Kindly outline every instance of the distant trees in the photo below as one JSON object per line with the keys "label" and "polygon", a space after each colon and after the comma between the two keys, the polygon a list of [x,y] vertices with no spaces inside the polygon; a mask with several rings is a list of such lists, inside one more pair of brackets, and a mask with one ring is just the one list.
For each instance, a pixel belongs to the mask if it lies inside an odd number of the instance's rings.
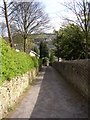
{"label": "distant trees", "polygon": [[46,42],[42,41],[40,43],[40,49],[39,47],[40,51],[40,58],[45,58],[45,57],[49,58],[49,50]]}
{"label": "distant trees", "polygon": [[5,35],[6,25],[4,22],[0,22],[0,32],[2,37],[6,36]]}
{"label": "distant trees", "polygon": [[88,58],[88,43],[89,37],[88,39],[89,33],[89,31],[90,27],[89,29],[90,24],[89,26],[90,22],[90,2],[86,1],[88,0],[74,1],[74,0],[71,2],[72,1],[68,2],[68,1],[64,3],[64,7],[65,5],[71,12],[72,10],[72,13],[76,16],[76,20],[71,19],[67,18],[65,18],[67,21],[75,23],[75,24],[80,26],[85,36],[85,43],[86,41],[85,45],[86,43],[85,50],[85,54],[86,52],[85,57]]}
{"label": "distant trees", "polygon": [[73,60],[83,58],[85,58],[85,46],[84,39],[84,35],[79,26],[73,24],[69,24],[71,25],[65,26],[61,29],[60,30],[58,33],[58,36],[57,34],[56,39],[54,39],[55,50],[55,54],[57,57],[59,62],[59,57],[60,57],[67,60]]}
{"label": "distant trees", "polygon": [[53,42],[53,43],[55,47],[55,55],[58,59],[58,62],[60,57],[61,57],[61,52],[60,54],[61,50],[61,43],[60,45],[61,41],[61,36],[60,36],[58,31],[55,31],[56,35],[56,37]]}
{"label": "distant trees", "polygon": [[39,50],[36,45],[35,47],[34,45],[34,48],[32,50],[38,54],[39,54]]}
{"label": "distant trees", "polygon": [[50,54],[50,59],[49,57],[50,64],[51,66],[54,61],[55,63],[55,57],[53,49],[51,49]]}

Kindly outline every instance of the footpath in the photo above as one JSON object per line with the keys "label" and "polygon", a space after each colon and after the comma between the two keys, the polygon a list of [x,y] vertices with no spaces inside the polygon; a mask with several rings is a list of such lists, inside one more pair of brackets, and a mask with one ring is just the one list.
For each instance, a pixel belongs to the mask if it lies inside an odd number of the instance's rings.
{"label": "footpath", "polygon": [[74,91],[72,86],[69,85],[57,71],[53,68],[49,66],[48,67],[44,67],[43,70],[37,78],[36,82],[34,84],[30,89],[27,94],[23,99],[18,107],[12,112],[11,113],[7,118],[28,118],[26,119],[33,118],[88,118],[88,103],[84,101],[80,95],[76,92]]}

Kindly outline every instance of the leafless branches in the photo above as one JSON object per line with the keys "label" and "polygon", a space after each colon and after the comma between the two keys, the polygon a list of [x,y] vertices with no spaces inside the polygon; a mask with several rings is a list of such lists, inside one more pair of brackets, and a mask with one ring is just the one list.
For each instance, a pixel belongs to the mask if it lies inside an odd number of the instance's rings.
{"label": "leafless branches", "polygon": [[0,32],[2,37],[6,36],[5,35],[6,25],[4,22],[0,22]]}
{"label": "leafless branches", "polygon": [[[18,29],[22,34],[24,38],[24,40],[25,42],[29,33],[38,32],[36,31],[40,32],[46,28],[48,24],[49,20],[48,16],[43,9],[40,3],[39,2],[35,2],[33,1],[31,2],[24,2],[14,3],[15,8],[13,9],[17,8],[13,14],[11,15],[14,16],[15,16],[15,20],[13,21],[16,25]],[[25,47],[25,45],[23,46]],[[25,48],[24,49],[25,52]]]}
{"label": "leafless branches", "polygon": [[80,26],[83,31],[85,35],[86,43],[86,58],[88,58],[88,37],[89,29],[90,15],[90,9],[89,11],[90,7],[90,3],[88,2],[86,1],[88,0],[82,0],[78,2],[73,0],[74,1],[70,3],[66,2],[63,4],[63,5],[67,8],[76,16],[77,20],[69,19],[70,18],[66,18],[64,19],[70,22],[72,22]]}
{"label": "leafless branches", "polygon": [[[48,16],[43,9],[43,8],[39,2],[34,2],[34,0],[30,2],[14,2],[12,1],[8,3],[7,4],[5,0],[3,0],[3,3],[4,7],[1,6],[2,12],[1,16],[2,15],[4,15],[5,19],[6,19],[6,23],[8,31],[9,41],[12,47],[12,36],[13,32],[15,35],[15,29],[17,33],[17,30],[21,35],[22,33],[22,35],[24,39],[24,44],[25,42],[26,44],[26,40],[29,33],[38,32],[44,31],[46,27],[47,28],[48,28],[48,24],[49,20]],[[24,52],[25,50],[25,44],[24,45]],[[13,26],[14,25],[16,26]]]}
{"label": "leafless branches", "polygon": [[17,6],[16,17],[15,21],[18,26],[18,28],[22,30],[24,33],[27,29],[27,33],[37,32],[36,31],[36,30],[41,31],[40,27],[41,28],[42,27],[44,28],[49,21],[47,13],[46,15],[45,13],[40,5],[40,3],[33,2],[29,3],[27,2],[23,2],[25,3],[19,3],[18,8]]}
{"label": "leafless branches", "polygon": [[7,28],[8,30],[8,35],[11,48],[12,47],[13,47],[12,37],[11,33],[10,26],[9,22],[8,17],[7,5],[5,0],[3,0],[4,8],[4,13],[6,21]]}

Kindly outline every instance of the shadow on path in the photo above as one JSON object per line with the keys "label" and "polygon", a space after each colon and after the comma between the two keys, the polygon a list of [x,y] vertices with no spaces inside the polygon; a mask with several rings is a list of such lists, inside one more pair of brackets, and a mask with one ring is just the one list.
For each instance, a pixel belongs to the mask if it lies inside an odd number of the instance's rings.
{"label": "shadow on path", "polygon": [[88,104],[89,103],[84,103],[81,101],[77,99],[75,94],[78,94],[76,93],[74,94],[71,89],[69,85],[65,81],[52,67],[47,67],[45,71],[44,79],[43,79],[40,90],[37,101],[35,105],[32,113],[30,117],[31,118],[87,118],[88,116],[88,108],[86,107]]}

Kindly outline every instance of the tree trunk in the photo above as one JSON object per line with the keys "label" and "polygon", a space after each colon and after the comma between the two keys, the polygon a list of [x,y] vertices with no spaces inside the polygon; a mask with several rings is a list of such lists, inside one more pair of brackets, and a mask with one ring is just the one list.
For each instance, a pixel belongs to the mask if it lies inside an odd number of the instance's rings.
{"label": "tree trunk", "polygon": [[24,34],[24,53],[25,51],[26,47],[25,49],[26,45],[26,36]]}
{"label": "tree trunk", "polygon": [[83,0],[84,11],[84,15],[85,25],[84,23],[85,29],[85,33],[86,45],[86,55],[85,56],[87,60],[88,58],[88,26],[87,22],[86,11],[85,0]]}
{"label": "tree trunk", "polygon": [[11,34],[10,27],[8,19],[7,10],[7,8],[5,0],[3,0],[4,4],[5,13],[6,25],[7,23],[8,35],[11,48],[12,46],[13,48],[12,38]]}
{"label": "tree trunk", "polygon": [[25,33],[24,36],[24,52],[26,52],[26,47],[27,37],[27,33]]}

